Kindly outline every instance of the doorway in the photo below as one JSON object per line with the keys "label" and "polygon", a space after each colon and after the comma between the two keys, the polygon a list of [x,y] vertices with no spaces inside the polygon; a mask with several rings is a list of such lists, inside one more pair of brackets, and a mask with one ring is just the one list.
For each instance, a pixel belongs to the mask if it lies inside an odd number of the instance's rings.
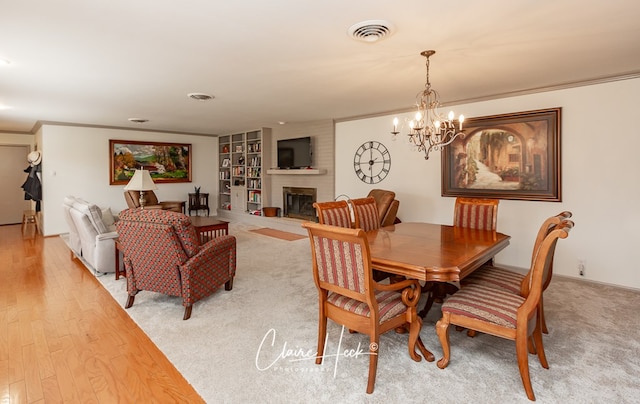
{"label": "doorway", "polygon": [[24,210],[32,209],[30,201],[24,199],[24,191],[22,187],[28,175],[24,171],[28,165],[27,158],[30,148],[28,145],[0,145],[0,189],[3,195],[0,198],[0,225],[17,224],[22,222],[22,214]]}

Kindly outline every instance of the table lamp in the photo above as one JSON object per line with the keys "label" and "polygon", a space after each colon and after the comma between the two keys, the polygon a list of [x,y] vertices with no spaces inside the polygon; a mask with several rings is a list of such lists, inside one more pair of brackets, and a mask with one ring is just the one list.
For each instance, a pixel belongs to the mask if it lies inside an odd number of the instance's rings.
{"label": "table lamp", "polygon": [[154,190],[158,189],[156,185],[153,181],[148,170],[136,170],[133,176],[129,182],[123,189],[128,191],[131,190],[140,192],[139,201],[141,208],[144,208],[145,202],[145,197],[144,195],[145,191]]}

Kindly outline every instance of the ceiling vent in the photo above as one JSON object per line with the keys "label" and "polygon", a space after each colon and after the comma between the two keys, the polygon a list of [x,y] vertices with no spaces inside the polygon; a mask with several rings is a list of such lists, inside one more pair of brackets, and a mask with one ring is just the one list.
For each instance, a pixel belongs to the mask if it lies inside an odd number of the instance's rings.
{"label": "ceiling vent", "polygon": [[135,123],[144,123],[148,122],[148,119],[140,118],[128,118],[128,121]]}
{"label": "ceiling vent", "polygon": [[214,97],[210,95],[202,93],[189,93],[188,96],[189,98],[200,101],[207,101],[213,99]]}
{"label": "ceiling vent", "polygon": [[348,34],[353,38],[359,41],[370,42],[376,42],[390,35],[393,30],[393,26],[390,22],[382,20],[368,20],[352,25],[348,30]]}

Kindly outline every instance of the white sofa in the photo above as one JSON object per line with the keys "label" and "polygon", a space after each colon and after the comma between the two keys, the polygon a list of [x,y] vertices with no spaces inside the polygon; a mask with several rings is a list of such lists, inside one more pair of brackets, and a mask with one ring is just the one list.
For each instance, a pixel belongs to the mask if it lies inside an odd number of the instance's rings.
{"label": "white sofa", "polygon": [[69,227],[69,233],[66,241],[75,256],[81,259],[83,263],[96,273],[115,273],[115,240],[118,236],[115,227],[116,219],[112,214],[109,208],[101,209],[96,205],[72,196],[67,196],[62,203],[66,221]]}

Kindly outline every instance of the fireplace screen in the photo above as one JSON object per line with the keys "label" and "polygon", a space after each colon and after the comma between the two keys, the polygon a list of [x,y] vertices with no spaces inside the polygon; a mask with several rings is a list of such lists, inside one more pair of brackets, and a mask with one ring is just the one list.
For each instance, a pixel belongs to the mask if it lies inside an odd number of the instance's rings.
{"label": "fireplace screen", "polygon": [[283,216],[293,218],[317,221],[316,214],[313,204],[316,202],[316,188],[283,187],[283,201],[284,207],[283,212]]}

